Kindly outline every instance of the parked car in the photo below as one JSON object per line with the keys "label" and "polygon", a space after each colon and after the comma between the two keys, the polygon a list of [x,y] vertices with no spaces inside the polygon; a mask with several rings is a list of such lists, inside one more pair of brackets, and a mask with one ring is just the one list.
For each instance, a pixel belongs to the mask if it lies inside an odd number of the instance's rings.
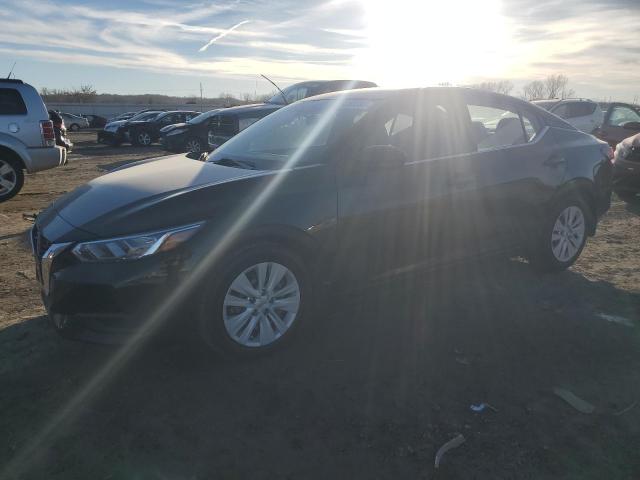
{"label": "parked car", "polygon": [[65,164],[67,159],[65,149],[56,146],[53,123],[49,118],[48,112],[38,92],[30,85],[16,79],[0,79],[0,202],[8,200],[17,194],[22,188],[24,181],[24,171],[31,173],[48,169]]}
{"label": "parked car", "polygon": [[286,105],[304,98],[334,91],[350,89],[376,87],[375,83],[366,81],[350,80],[333,80],[331,81],[312,81],[295,84],[276,94],[264,104],[246,105],[216,110],[215,113],[208,112],[199,118],[193,120],[184,125],[177,125],[173,128],[166,128],[161,131],[161,141],[165,149],[170,151],[199,153],[206,150],[211,151],[256,121]]}
{"label": "parked car", "polygon": [[127,124],[127,136],[133,145],[141,145],[145,146],[157,141],[160,136],[160,129],[173,124],[184,123],[200,114],[200,112],[190,111],[168,111],[160,114],[154,118],[143,120],[129,120]]}
{"label": "parked car", "polygon": [[68,130],[76,132],[83,128],[89,128],[89,121],[85,118],[78,115],[68,113],[58,112],[63,119]]}
{"label": "parked car", "polygon": [[153,119],[165,111],[162,110],[147,110],[137,114],[126,120],[119,120],[107,123],[104,128],[104,129],[97,133],[97,143],[105,143],[118,146],[124,142],[129,140],[127,135],[129,122],[141,121]]}
{"label": "parked car", "polygon": [[89,124],[89,128],[102,128],[106,125],[107,121],[108,120],[104,117],[99,115],[92,114],[88,114],[90,115],[82,115],[88,120]]}
{"label": "parked car", "polygon": [[610,104],[604,118],[602,126],[595,131],[594,135],[598,138],[609,143],[614,148],[623,140],[640,132],[640,106],[626,103],[615,102]]}
{"label": "parked car", "polygon": [[148,333],[172,309],[194,311],[194,315],[180,315],[181,329],[192,330],[188,318],[197,321],[204,340],[216,349],[244,356],[270,351],[288,341],[313,317],[314,296],[322,285],[365,286],[370,280],[495,252],[522,252],[537,269],[560,272],[574,263],[611,201],[612,148],[525,101],[494,93],[454,88],[397,90],[362,90],[329,94],[296,102],[252,125],[199,162],[178,155],[135,164],[100,177],[68,194],[39,215],[31,233],[45,305],[57,331],[72,337],[99,340],[103,335],[143,329]]}
{"label": "parked car", "polygon": [[586,99],[555,99],[551,100],[537,100],[532,102],[565,120],[576,128],[587,133],[591,133],[597,128],[601,126],[604,118],[602,110],[596,102]]}
{"label": "parked car", "polygon": [[614,191],[621,199],[629,203],[639,201],[640,197],[640,133],[627,138],[618,144],[615,151],[614,164]]}

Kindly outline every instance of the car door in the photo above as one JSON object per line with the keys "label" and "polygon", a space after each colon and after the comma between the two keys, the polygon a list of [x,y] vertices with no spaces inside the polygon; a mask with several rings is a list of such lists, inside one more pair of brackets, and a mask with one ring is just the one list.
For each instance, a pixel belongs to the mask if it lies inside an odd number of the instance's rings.
{"label": "car door", "polygon": [[606,114],[604,124],[595,133],[597,137],[609,143],[613,148],[623,140],[640,132],[640,111],[630,105],[616,104],[612,104]]}
{"label": "car door", "polygon": [[338,262],[347,279],[362,275],[377,278],[413,268],[426,262],[442,262],[457,255],[457,245],[450,243],[456,227],[448,213],[451,185],[444,177],[447,158],[467,148],[456,133],[460,128],[452,106],[428,91],[398,98],[379,111],[365,126],[367,132],[362,132],[355,148],[360,152],[382,145],[401,150],[405,156],[401,163],[381,164],[365,155],[358,159],[358,153],[351,153],[349,159],[340,159],[351,168],[338,168],[338,218],[339,246]]}
{"label": "car door", "polygon": [[461,224],[459,231],[464,236],[466,250],[470,255],[504,250],[525,243],[536,226],[539,214],[565,177],[566,162],[553,137],[533,111],[529,110],[525,103],[488,93],[476,92],[466,92],[464,96],[466,107],[471,118],[475,145],[473,153],[454,159],[449,176],[453,184],[452,203]]}

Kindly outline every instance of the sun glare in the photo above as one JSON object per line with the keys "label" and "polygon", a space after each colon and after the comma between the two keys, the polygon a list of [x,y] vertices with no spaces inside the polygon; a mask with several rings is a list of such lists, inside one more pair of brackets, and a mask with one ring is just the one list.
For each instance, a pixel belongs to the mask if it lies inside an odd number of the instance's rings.
{"label": "sun glare", "polygon": [[368,44],[356,61],[358,70],[389,87],[429,85],[443,82],[462,83],[476,77],[492,77],[504,73],[508,30],[502,14],[500,0],[419,0],[361,0],[365,11],[365,19]]}

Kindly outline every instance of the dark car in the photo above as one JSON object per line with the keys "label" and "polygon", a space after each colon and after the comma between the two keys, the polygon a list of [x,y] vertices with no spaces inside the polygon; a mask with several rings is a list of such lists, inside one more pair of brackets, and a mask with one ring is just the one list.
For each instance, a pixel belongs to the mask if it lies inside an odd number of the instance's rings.
{"label": "dark car", "polygon": [[118,146],[125,142],[129,141],[128,134],[129,122],[152,120],[165,111],[163,110],[145,110],[133,116],[127,120],[118,120],[107,123],[103,129],[98,132],[97,139],[98,143],[105,143]]}
{"label": "dark car", "polygon": [[191,111],[167,111],[153,118],[137,120],[131,119],[126,125],[128,129],[126,135],[132,144],[146,146],[159,140],[160,134],[160,130],[168,125],[184,123],[199,115],[201,112]]}
{"label": "dark car", "polygon": [[170,151],[199,153],[205,150],[210,151],[216,148],[256,121],[286,105],[304,98],[330,92],[350,89],[369,88],[377,86],[373,82],[354,80],[333,80],[329,81],[314,81],[304,82],[292,85],[279,92],[264,104],[245,105],[208,112],[190,122],[185,125],[176,125],[172,128],[166,128],[161,131],[161,141],[165,149]]}
{"label": "dark car", "polygon": [[640,134],[637,134],[624,140],[617,145],[614,158],[614,192],[623,200],[630,203],[640,200],[639,193],[640,195]]}
{"label": "dark car", "polygon": [[369,280],[496,252],[519,252],[541,271],[562,271],[574,263],[611,201],[611,147],[538,107],[511,97],[469,89],[432,88],[400,90],[363,90],[328,94],[294,103],[252,125],[199,162],[178,155],[139,163],[99,177],[61,198],[38,216],[32,232],[38,279],[42,283],[44,303],[57,331],[75,338],[100,339],[129,331],[148,334],[169,318],[187,332],[198,328],[205,341],[216,349],[241,355],[259,354],[282,345],[311,320],[319,288],[331,284],[363,288]]}
{"label": "dark car", "polygon": [[603,124],[593,132],[596,137],[608,143],[612,148],[616,148],[617,144],[621,142],[625,139],[637,133],[640,133],[640,106],[631,104],[615,102],[609,105],[604,117]]}
{"label": "dark car", "polygon": [[92,128],[102,128],[106,125],[107,121],[108,120],[104,117],[99,115],[91,114],[87,114],[89,115],[83,115],[89,122],[89,127]]}

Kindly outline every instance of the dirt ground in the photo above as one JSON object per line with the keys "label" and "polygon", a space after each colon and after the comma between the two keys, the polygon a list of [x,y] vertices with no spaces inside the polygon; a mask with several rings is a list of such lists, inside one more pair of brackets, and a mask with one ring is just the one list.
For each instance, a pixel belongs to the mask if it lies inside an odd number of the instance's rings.
{"label": "dirt ground", "polygon": [[[78,343],[59,338],[49,326],[41,305],[25,231],[31,226],[21,215],[41,210],[57,196],[124,162],[163,154],[159,148],[109,147],[95,145],[93,132],[75,135],[76,149],[69,166],[28,176],[22,193],[0,206],[0,478],[69,479],[297,479],[301,478],[514,479],[640,479],[640,279],[640,208],[616,200],[575,267],[559,275],[536,275],[520,260],[487,259],[407,278],[396,279],[355,296],[333,298],[307,339],[278,354],[250,362],[223,362],[194,343],[163,338],[152,341],[123,361],[117,348]],[[552,392],[555,387],[565,388],[596,407],[592,413],[579,412]],[[444,455],[439,469],[433,469],[437,448],[460,433],[467,441]],[[483,402],[493,406],[476,414],[469,406]]]}

